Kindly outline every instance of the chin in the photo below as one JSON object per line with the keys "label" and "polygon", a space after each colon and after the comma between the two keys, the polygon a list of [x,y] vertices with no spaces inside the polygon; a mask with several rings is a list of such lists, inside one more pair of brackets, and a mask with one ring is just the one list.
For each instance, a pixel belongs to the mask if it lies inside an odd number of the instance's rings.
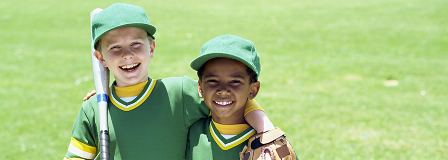
{"label": "chin", "polygon": [[216,114],[218,117],[222,118],[226,118],[231,117],[232,114],[228,113],[220,113]]}

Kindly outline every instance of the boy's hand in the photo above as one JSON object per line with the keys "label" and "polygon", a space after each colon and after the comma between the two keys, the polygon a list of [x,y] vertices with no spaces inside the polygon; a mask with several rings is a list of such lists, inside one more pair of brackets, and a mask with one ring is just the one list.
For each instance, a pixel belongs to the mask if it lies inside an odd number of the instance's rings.
{"label": "boy's hand", "polygon": [[248,141],[248,146],[245,146],[242,152],[240,152],[240,160],[296,160],[296,156],[294,151],[290,143],[286,140],[284,132],[278,128],[265,132],[256,134],[250,137]]}
{"label": "boy's hand", "polygon": [[89,99],[91,97],[97,93],[95,92],[97,91],[93,90],[89,93],[87,93],[86,97],[83,98],[83,101],[85,101]]}

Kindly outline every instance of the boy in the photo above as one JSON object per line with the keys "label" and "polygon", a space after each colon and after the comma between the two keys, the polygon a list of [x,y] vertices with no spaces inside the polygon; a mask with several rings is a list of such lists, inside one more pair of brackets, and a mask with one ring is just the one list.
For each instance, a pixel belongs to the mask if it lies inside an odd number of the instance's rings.
{"label": "boy", "polygon": [[[203,98],[205,103],[210,109],[212,117],[200,120],[194,123],[190,128],[188,139],[186,157],[187,160],[196,159],[194,160],[211,159],[218,160],[223,159],[227,160],[256,158],[269,159],[273,158],[282,159],[298,159],[289,143],[284,137],[284,133],[278,128],[263,134],[262,136],[273,135],[272,140],[280,147],[272,149],[271,146],[260,144],[260,147],[254,147],[255,142],[248,146],[255,148],[259,148],[260,153],[242,151],[244,153],[239,154],[248,143],[248,138],[256,134],[253,128],[248,125],[244,118],[244,108],[246,101],[254,99],[258,92],[260,87],[260,82],[257,80],[260,73],[261,66],[258,54],[253,43],[251,41],[232,35],[223,35],[215,38],[204,44],[198,57],[191,62],[191,67],[196,70],[199,78],[198,85],[199,96]],[[251,138],[251,142],[256,140]],[[276,141],[277,138],[282,139]]]}
{"label": "boy", "polygon": [[[166,78],[157,80],[148,77],[148,68],[150,61],[154,54],[155,44],[154,35],[156,28],[150,24],[145,11],[140,7],[127,4],[114,4],[96,14],[92,21],[92,37],[95,43],[95,55],[100,62],[111,71],[116,80],[110,88],[108,108],[108,121],[110,141],[109,151],[111,159],[184,159],[187,137],[189,127],[198,119],[207,117],[210,111],[197,94],[197,82],[187,77]],[[98,109],[95,96],[84,102],[74,123],[70,145],[64,159],[99,159],[99,133]],[[259,108],[255,101],[247,103],[246,110],[251,111],[255,105],[255,111],[250,112],[246,117],[250,124],[253,124],[258,131],[268,130],[273,125],[265,118],[265,114]]]}

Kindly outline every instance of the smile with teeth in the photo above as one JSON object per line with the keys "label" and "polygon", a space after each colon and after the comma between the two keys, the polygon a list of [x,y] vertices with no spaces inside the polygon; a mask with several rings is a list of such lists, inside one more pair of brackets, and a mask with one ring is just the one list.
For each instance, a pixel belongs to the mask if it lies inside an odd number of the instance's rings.
{"label": "smile with teeth", "polygon": [[215,101],[216,104],[223,105],[228,105],[232,103],[233,103],[233,101],[225,102],[221,102]]}
{"label": "smile with teeth", "polygon": [[129,71],[133,71],[136,67],[138,67],[140,63],[134,63],[136,64],[132,64],[121,66],[120,67],[121,69]]}

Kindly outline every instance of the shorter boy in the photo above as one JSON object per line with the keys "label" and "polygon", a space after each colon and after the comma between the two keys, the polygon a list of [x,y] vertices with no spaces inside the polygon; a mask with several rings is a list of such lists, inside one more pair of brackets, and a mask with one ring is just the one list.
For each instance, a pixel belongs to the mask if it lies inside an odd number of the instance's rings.
{"label": "shorter boy", "polygon": [[[108,68],[116,80],[110,87],[110,93],[108,99],[108,109],[109,149],[110,159],[123,159],[127,160],[146,159],[161,159],[178,160],[183,159],[185,155],[188,131],[191,125],[201,118],[207,117],[211,113],[197,93],[197,82],[187,77],[174,77],[158,79],[151,79],[148,74],[150,61],[153,57],[155,52],[155,41],[154,36],[156,29],[149,21],[148,17],[143,8],[129,4],[115,3],[95,15],[91,22],[92,39],[95,45],[95,56],[103,66]],[[69,146],[64,159],[101,159],[100,155],[99,116],[97,97],[95,96],[83,103],[74,123]],[[266,115],[257,106],[256,102],[248,103],[248,123],[255,127],[260,126],[259,132],[265,131],[266,122],[264,117],[257,117],[257,115]],[[253,113],[258,114],[252,118]]]}
{"label": "shorter boy", "polygon": [[[198,57],[191,62],[191,67],[196,70],[199,78],[198,85],[199,96],[204,99],[205,104],[209,107],[212,116],[205,119],[199,120],[192,125],[189,131],[186,155],[187,160],[193,159],[197,160],[208,159],[212,159],[216,160],[223,159],[227,160],[255,158],[269,159],[273,158],[282,159],[298,159],[288,141],[284,138],[284,134],[281,130],[277,128],[267,133],[261,133],[256,135],[256,131],[246,123],[244,116],[244,106],[247,100],[254,99],[258,92],[260,87],[260,82],[257,80],[260,73],[261,66],[258,54],[252,42],[233,35],[223,35],[215,38],[204,44]],[[259,135],[264,136],[269,134],[273,135],[271,142],[277,145],[275,152],[267,145],[258,139]],[[245,152],[248,140],[252,135],[251,142],[252,152]],[[258,153],[254,152],[256,148],[260,148]]]}

